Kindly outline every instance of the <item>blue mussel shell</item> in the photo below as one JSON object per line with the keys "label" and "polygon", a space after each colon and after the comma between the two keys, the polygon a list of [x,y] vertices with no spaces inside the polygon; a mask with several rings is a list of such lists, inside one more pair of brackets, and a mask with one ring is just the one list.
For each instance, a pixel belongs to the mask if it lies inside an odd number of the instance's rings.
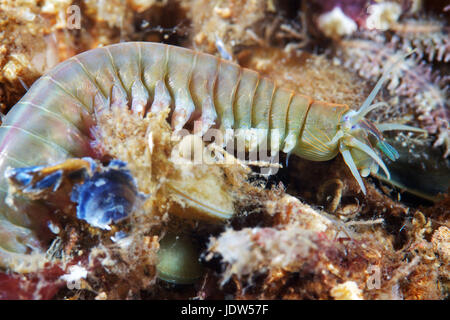
{"label": "blue mussel shell", "polygon": [[77,217],[88,222],[92,226],[107,230],[110,230],[110,224],[119,222],[128,217],[133,210],[137,207],[146,196],[138,191],[135,180],[126,166],[124,162],[117,160],[112,160],[108,167],[96,172],[82,184],[78,184],[73,189],[71,196],[72,201],[78,203],[77,210]]}

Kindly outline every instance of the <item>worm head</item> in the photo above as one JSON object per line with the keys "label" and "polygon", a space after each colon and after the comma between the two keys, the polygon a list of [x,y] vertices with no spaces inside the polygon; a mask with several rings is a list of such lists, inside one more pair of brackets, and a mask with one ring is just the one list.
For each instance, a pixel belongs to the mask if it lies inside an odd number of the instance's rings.
{"label": "worm head", "polygon": [[361,176],[365,177],[371,173],[376,173],[381,166],[386,175],[387,179],[390,179],[390,175],[386,166],[380,157],[379,152],[384,154],[394,162],[399,156],[398,152],[390,145],[385,140],[382,134],[383,131],[396,130],[401,130],[421,132],[425,132],[425,130],[405,125],[394,123],[388,123],[375,125],[365,118],[370,111],[381,106],[387,106],[386,102],[372,103],[375,97],[381,88],[389,73],[400,60],[399,60],[386,69],[372,91],[362,105],[357,111],[351,110],[344,114],[339,125],[339,129],[333,141],[338,141],[339,149],[347,165],[360,186],[364,194],[367,194]]}
{"label": "worm head", "polygon": [[380,166],[388,178],[390,177],[389,172],[385,164],[378,153],[381,151],[394,162],[399,156],[396,150],[385,141],[381,133],[374,124],[364,118],[356,123],[351,123],[356,112],[350,111],[343,117],[343,121],[339,135],[339,149],[347,165],[350,169],[353,175],[358,182],[364,194],[367,194],[361,176],[365,177],[372,173],[376,173]]}
{"label": "worm head", "polygon": [[[399,153],[391,145],[387,143],[382,133],[384,131],[395,130],[412,131],[425,133],[426,131],[421,129],[405,125],[393,123],[387,123],[375,125],[365,118],[361,118],[360,113],[352,110],[345,114],[336,138],[339,138],[339,149],[347,165],[358,182],[364,194],[367,194],[361,178],[367,176],[371,173],[377,173],[379,168],[382,168],[387,178],[390,179],[390,175],[388,170],[380,155],[383,154],[392,161],[399,159]],[[386,103],[379,103],[372,106],[384,105]]]}

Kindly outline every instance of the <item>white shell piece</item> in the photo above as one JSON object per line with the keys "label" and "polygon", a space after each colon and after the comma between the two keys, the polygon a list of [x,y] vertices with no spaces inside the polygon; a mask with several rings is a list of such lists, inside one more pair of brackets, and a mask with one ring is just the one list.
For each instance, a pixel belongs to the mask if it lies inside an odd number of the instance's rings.
{"label": "white shell piece", "polygon": [[387,31],[391,25],[397,21],[402,13],[402,8],[398,3],[392,2],[383,2],[368,6],[367,10],[368,16],[366,20],[366,25],[368,29],[373,29],[381,31]]}
{"label": "white shell piece", "polygon": [[321,31],[328,37],[340,37],[351,34],[357,30],[357,24],[349,17],[345,15],[341,8],[337,7],[330,11],[319,16],[318,21],[318,26]]}

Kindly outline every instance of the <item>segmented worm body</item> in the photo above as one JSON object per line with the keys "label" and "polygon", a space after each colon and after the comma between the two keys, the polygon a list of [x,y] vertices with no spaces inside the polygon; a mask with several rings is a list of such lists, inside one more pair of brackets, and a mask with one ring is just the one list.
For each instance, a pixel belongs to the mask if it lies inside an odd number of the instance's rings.
{"label": "segmented worm body", "polygon": [[[155,43],[132,42],[98,48],[75,56],[63,62],[36,81],[27,93],[8,113],[0,129],[0,172],[5,172],[6,167],[20,167],[58,162],[73,157],[83,157],[91,154],[90,128],[95,124],[95,115],[110,107],[129,107],[134,112],[144,115],[148,112],[157,112],[168,107],[173,108],[170,121],[174,130],[180,130],[190,121],[196,120],[201,122],[200,134],[204,134],[208,128],[216,127],[225,132],[232,130],[246,141],[248,149],[252,149],[267,141],[272,152],[281,151],[316,161],[330,160],[340,152],[363,190],[364,185],[358,171],[364,176],[378,169],[378,164],[386,170],[384,164],[372,148],[373,143],[392,158],[396,157],[395,150],[384,142],[380,130],[364,119],[364,115],[378,105],[370,105],[385,76],[381,80],[359,111],[353,111],[346,105],[316,101],[311,98],[277,86],[274,82],[236,64],[205,54],[178,47]],[[36,232],[47,214],[45,207],[28,207],[34,204],[23,201],[23,208],[13,209],[4,203],[8,186],[3,174],[0,180],[0,265],[5,265],[10,253],[23,254],[38,248]],[[389,123],[384,129],[404,129]]]}

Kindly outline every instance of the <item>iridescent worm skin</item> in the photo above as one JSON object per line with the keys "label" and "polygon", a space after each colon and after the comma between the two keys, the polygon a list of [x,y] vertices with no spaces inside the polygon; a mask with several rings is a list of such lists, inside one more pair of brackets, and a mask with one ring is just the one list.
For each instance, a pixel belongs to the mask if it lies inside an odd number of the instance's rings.
{"label": "iridescent worm skin", "polygon": [[[224,131],[235,129],[237,135],[243,137],[251,150],[269,138],[272,152],[280,150],[314,161],[330,160],[340,152],[365,193],[364,185],[357,169],[365,176],[378,169],[378,164],[387,171],[382,161],[373,150],[369,139],[390,157],[396,158],[395,150],[384,142],[381,134],[376,127],[364,119],[364,115],[379,104],[369,106],[385,77],[381,79],[371,95],[358,112],[353,111],[346,105],[315,101],[311,98],[276,86],[273,81],[261,76],[256,72],[207,54],[199,53],[186,49],[162,44],[133,42],[113,45],[88,51],[66,60],[36,81],[27,93],[6,116],[0,129],[0,172],[4,172],[7,167],[20,167],[53,163],[72,157],[89,156],[91,152],[89,130],[94,123],[96,115],[106,108],[127,106],[137,113],[144,115],[147,111],[156,112],[168,107],[172,108],[171,124],[174,130],[181,130],[189,121],[198,120],[202,123],[201,134],[214,125]],[[0,266],[8,264],[14,254],[22,255],[39,249],[36,233],[41,228],[47,214],[45,207],[28,208],[31,203],[16,201],[23,206],[22,210],[14,210],[4,203],[8,186],[3,174],[0,178]],[[254,136],[254,130],[259,128],[256,143],[252,143],[248,137]],[[384,129],[407,129],[389,123]]]}

